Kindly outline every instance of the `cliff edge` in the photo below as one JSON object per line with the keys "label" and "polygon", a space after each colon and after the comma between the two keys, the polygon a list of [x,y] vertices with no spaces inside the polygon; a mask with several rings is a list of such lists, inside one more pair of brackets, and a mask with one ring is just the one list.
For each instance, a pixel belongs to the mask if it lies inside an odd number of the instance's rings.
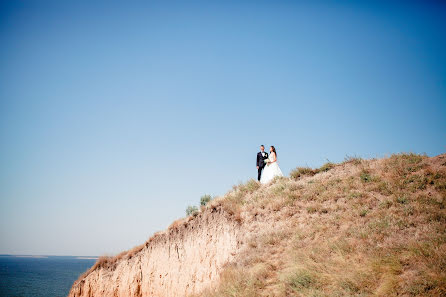
{"label": "cliff edge", "polygon": [[217,206],[207,209],[196,216],[192,216],[184,220],[177,222],[166,231],[158,233],[148,240],[145,244],[123,253],[115,257],[103,257],[83,276],[74,284],[70,292],[69,297],[101,296],[182,296],[199,291],[205,287],[210,285],[213,280],[217,279],[223,265],[234,258],[235,251],[240,247],[240,224],[224,213],[223,209]]}

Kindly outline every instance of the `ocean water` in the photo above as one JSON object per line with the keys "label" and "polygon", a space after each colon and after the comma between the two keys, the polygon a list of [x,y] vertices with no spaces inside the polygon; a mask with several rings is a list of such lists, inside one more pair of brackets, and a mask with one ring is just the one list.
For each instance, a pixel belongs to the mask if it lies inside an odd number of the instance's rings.
{"label": "ocean water", "polygon": [[0,255],[0,297],[66,297],[73,283],[78,277],[95,263],[96,259],[81,259],[77,257],[65,256],[48,256],[44,258],[39,258],[21,257]]}

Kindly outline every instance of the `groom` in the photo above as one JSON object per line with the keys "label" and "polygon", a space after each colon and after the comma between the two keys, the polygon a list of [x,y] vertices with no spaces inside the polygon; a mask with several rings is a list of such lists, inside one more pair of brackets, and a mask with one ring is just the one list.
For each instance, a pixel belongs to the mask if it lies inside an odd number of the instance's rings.
{"label": "groom", "polygon": [[268,154],[265,152],[264,151],[264,145],[261,145],[260,148],[260,152],[257,153],[256,166],[258,170],[258,181],[260,181],[261,176],[263,168],[265,167],[265,163],[264,160],[268,158]]}

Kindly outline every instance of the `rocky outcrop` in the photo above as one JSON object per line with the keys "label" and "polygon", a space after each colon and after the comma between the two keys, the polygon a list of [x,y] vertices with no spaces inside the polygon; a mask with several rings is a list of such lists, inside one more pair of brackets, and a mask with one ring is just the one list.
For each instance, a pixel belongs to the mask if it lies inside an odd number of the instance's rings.
{"label": "rocky outcrop", "polygon": [[69,293],[69,297],[96,297],[119,296],[161,296],[165,297],[184,296],[199,292],[206,287],[212,286],[218,280],[220,272],[225,264],[233,259],[241,245],[240,234],[240,224],[224,211],[222,207],[211,207],[206,209],[195,217],[190,217],[171,226],[168,230],[156,234],[143,245],[133,250],[98,263],[75,283]]}

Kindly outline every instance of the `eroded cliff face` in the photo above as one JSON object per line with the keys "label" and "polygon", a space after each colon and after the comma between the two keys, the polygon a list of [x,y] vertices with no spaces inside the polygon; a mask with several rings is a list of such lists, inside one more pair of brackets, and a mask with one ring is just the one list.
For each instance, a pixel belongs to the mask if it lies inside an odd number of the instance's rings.
{"label": "eroded cliff face", "polygon": [[206,209],[195,218],[190,218],[180,222],[166,231],[155,235],[135,252],[116,258],[111,262],[104,265],[99,265],[75,282],[70,292],[69,297],[143,296],[161,296],[165,297],[186,296],[192,293],[196,293],[218,282],[219,274],[225,264],[233,260],[242,243],[241,238],[241,225],[224,211],[221,207]]}

